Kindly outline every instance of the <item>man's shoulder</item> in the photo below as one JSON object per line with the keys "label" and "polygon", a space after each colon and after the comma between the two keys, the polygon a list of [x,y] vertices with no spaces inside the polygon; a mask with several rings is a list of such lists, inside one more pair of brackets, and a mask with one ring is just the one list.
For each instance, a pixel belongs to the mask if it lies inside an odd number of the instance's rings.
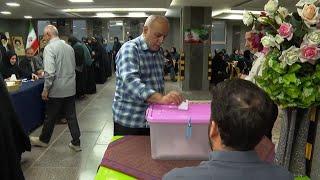
{"label": "man's shoulder", "polygon": [[130,50],[141,50],[142,47],[140,46],[142,46],[140,38],[136,38],[136,39],[129,41],[125,42],[121,47],[121,49],[125,51]]}
{"label": "man's shoulder", "polygon": [[200,180],[198,179],[204,180],[211,179],[211,177],[210,175],[205,172],[207,172],[207,168],[199,166],[194,166],[196,167],[188,167],[180,168],[176,168],[172,170],[163,176],[163,180],[173,180],[177,179],[192,180]]}
{"label": "man's shoulder", "polygon": [[[228,169],[228,166],[221,166],[221,164],[217,164],[217,166],[207,163],[209,162],[204,162],[197,166],[193,167],[177,168],[172,170],[166,174],[163,178],[165,180],[174,180],[178,179],[189,180],[197,180],[202,179],[200,180],[212,179],[212,177],[220,177],[219,179],[223,180],[224,177],[228,179],[230,176],[237,176],[240,180],[239,172],[233,168]],[[260,163],[250,171],[251,170],[247,168],[248,174],[243,174],[243,178],[250,177],[263,177],[263,179],[284,180],[293,180],[294,178],[292,174],[287,170],[282,167],[270,164]]]}

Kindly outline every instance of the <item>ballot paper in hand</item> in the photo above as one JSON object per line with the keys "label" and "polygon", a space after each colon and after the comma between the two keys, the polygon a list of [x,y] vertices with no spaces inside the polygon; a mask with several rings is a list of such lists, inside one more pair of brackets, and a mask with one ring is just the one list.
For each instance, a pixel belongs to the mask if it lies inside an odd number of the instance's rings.
{"label": "ballot paper in hand", "polygon": [[182,102],[178,107],[179,110],[188,110],[189,101],[187,100],[186,100]]}

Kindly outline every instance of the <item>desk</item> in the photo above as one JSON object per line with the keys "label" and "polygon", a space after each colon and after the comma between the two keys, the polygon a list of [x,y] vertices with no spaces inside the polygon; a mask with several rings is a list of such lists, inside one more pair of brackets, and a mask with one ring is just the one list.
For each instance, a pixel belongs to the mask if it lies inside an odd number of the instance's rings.
{"label": "desk", "polygon": [[19,90],[11,93],[10,94],[13,105],[19,119],[26,133],[30,134],[30,131],[34,129],[42,123],[44,119],[45,104],[41,97],[42,89],[43,91],[44,80],[42,79],[37,81],[23,82]]}

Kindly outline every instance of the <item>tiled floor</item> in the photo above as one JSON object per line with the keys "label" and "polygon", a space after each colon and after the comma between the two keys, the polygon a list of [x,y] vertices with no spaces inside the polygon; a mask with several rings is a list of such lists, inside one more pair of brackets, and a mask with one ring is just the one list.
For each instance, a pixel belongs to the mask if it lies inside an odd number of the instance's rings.
{"label": "tiled floor", "polygon": [[[69,130],[66,125],[56,125],[50,144],[49,148],[43,148],[33,147],[31,152],[24,153],[22,159],[22,167],[26,180],[33,180],[93,180],[97,171],[98,166],[109,143],[113,134],[112,110],[111,107],[115,89],[115,83],[114,78],[112,78],[102,85],[97,85],[97,94],[91,95],[81,101],[76,102],[79,125],[81,130],[81,141],[82,151],[77,153],[68,148],[68,143],[70,142],[71,138]],[[210,100],[211,98],[209,91],[193,91],[191,92],[182,92],[186,99],[193,100]],[[175,90],[181,91],[179,82],[174,83],[167,81],[166,84],[166,91]],[[31,135],[36,136],[40,134],[42,127],[38,127]]]}

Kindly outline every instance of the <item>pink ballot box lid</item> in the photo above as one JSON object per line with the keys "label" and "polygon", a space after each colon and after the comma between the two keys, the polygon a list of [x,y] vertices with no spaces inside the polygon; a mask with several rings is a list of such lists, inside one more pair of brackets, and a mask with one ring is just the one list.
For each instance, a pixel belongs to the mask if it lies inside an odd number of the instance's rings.
{"label": "pink ballot box lid", "polygon": [[156,104],[150,105],[148,109],[147,108],[146,117],[147,121],[153,123],[185,123],[190,121],[193,124],[208,124],[210,119],[210,115],[211,111],[210,102],[206,101],[207,102],[191,102],[193,101],[189,102],[188,110],[179,110],[177,105],[162,105]]}

